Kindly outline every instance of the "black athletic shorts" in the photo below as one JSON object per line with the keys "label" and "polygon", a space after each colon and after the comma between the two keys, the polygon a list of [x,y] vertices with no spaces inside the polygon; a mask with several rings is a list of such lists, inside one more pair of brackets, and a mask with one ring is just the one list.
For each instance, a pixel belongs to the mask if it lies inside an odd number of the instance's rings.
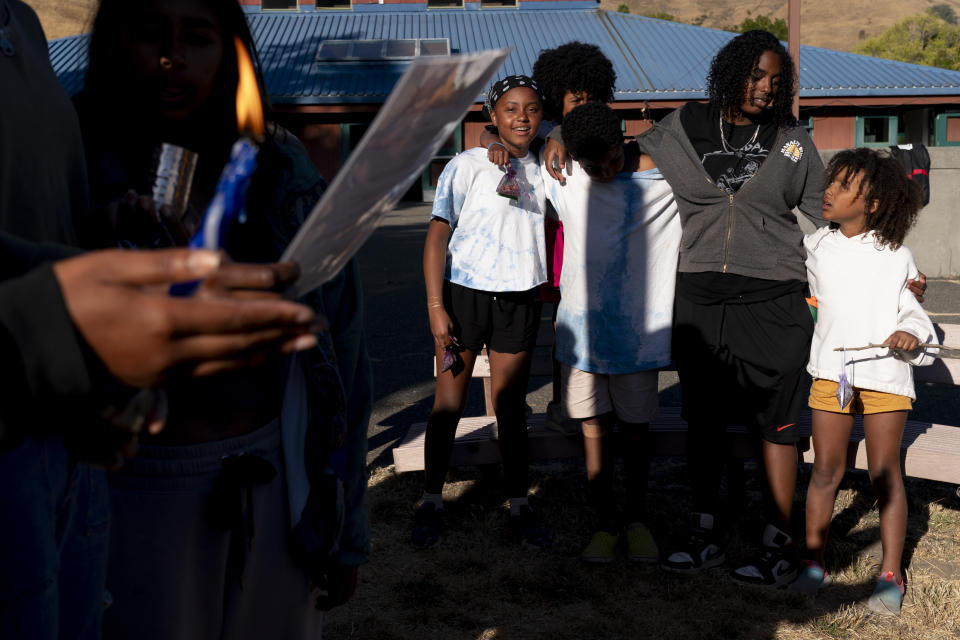
{"label": "black athletic shorts", "polygon": [[502,353],[518,353],[535,349],[540,322],[541,306],[537,288],[521,292],[490,292],[472,289],[446,281],[444,285],[444,306],[454,325],[454,335],[463,347],[478,352],[485,344],[490,350]]}
{"label": "black athletic shorts", "polygon": [[797,422],[807,400],[810,382],[806,369],[814,326],[803,292],[796,291],[769,300],[745,303],[698,304],[678,294],[675,300],[673,355],[680,379],[684,420],[697,428],[742,424],[758,433],[767,441],[784,444],[796,443],[799,438]]}

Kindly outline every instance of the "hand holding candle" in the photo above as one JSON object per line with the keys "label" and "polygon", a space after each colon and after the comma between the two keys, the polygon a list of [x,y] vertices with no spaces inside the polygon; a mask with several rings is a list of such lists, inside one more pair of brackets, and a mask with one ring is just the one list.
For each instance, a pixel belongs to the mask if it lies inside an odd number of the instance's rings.
{"label": "hand holding candle", "polygon": [[[190,248],[219,249],[223,247],[226,236],[235,220],[242,223],[245,213],[246,191],[255,168],[258,149],[255,139],[262,140],[264,132],[264,119],[258,84],[249,53],[241,40],[235,36],[234,41],[238,60],[237,113],[238,129],[244,133],[233,145],[228,162],[223,169],[213,198],[207,208],[199,229],[189,243]],[[182,296],[192,295],[199,283],[194,282],[174,286],[170,294]]]}
{"label": "hand holding candle", "polygon": [[256,167],[257,147],[252,140],[244,136],[237,140],[231,149],[230,158],[219,179],[214,197],[207,208],[200,227],[189,243],[190,248],[220,249],[223,245],[227,234],[235,219],[241,221],[244,213],[246,193],[250,178]]}

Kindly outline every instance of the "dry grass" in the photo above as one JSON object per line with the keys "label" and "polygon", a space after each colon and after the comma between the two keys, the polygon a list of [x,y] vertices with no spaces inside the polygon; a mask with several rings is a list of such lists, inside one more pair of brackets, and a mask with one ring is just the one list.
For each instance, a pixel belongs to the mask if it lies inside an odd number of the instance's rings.
{"label": "dry grass", "polygon": [[[808,1],[802,3],[802,42],[807,45],[850,51],[865,38],[876,36],[897,22],[911,15],[921,13],[934,4],[947,4],[960,14],[960,0],[851,0],[842,3],[814,2]],[[699,21],[706,27],[720,28],[741,23],[748,16],[771,15],[777,18],[786,18],[787,0],[759,0],[747,3],[736,0],[601,0],[601,7],[615,11],[620,4],[627,4],[635,15],[660,11],[672,14],[678,21],[692,23]],[[26,0],[39,14],[48,38],[57,38],[85,32],[96,4],[95,0],[78,0],[71,2],[48,0]]]}
{"label": "dry grass", "polygon": [[[865,39],[876,36],[906,17],[922,13],[935,4],[947,4],[960,14],[960,0],[848,0],[844,2],[807,1],[801,2],[801,40],[803,44],[845,51],[850,51]],[[678,22],[698,23],[711,28],[724,28],[739,24],[746,18],[766,15],[787,19],[787,0],[756,0],[745,2],[738,0],[601,0],[601,7],[615,11],[619,5],[626,4],[634,15],[664,12],[673,15]]]}
{"label": "dry grass", "polygon": [[[392,467],[373,468],[369,484],[373,539],[372,563],[363,568],[357,596],[349,605],[329,613],[325,626],[326,637],[360,639],[550,639],[596,638],[719,639],[943,639],[960,637],[960,499],[951,485],[909,480],[911,514],[908,533],[909,585],[902,616],[894,619],[874,616],[860,604],[872,592],[879,560],[877,511],[865,474],[855,473],[839,495],[832,531],[830,562],[837,581],[814,602],[788,592],[739,587],[721,569],[693,578],[678,577],[650,566],[631,566],[623,559],[604,567],[585,566],[578,557],[590,529],[581,462],[573,461],[534,467],[534,495],[539,508],[558,533],[554,549],[540,553],[513,545],[505,536],[506,521],[496,469],[463,469],[453,472],[446,489],[447,527],[438,549],[416,552],[408,543],[411,509],[421,490],[420,474],[394,475]],[[677,535],[686,504],[682,460],[658,460],[650,478],[652,526],[661,544]],[[732,532],[728,553],[729,565],[746,558],[759,523],[756,487],[751,480],[740,525]]]}
{"label": "dry grass", "polygon": [[37,13],[48,39],[54,39],[78,34],[86,32],[97,4],[96,0],[75,0],[71,1],[55,0],[25,0]]}

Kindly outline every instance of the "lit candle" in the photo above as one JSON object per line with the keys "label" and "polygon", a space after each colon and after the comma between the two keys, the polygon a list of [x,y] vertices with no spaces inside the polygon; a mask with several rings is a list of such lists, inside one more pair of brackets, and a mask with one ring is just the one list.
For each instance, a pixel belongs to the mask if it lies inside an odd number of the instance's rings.
{"label": "lit candle", "polygon": [[204,214],[201,225],[187,246],[193,248],[218,249],[222,247],[227,233],[235,220],[242,220],[245,206],[246,192],[250,177],[255,169],[258,149],[252,139],[244,136],[235,142],[231,149],[230,158],[220,176],[215,193]]}
{"label": "lit candle", "polygon": [[[258,84],[250,55],[240,38],[235,36],[234,40],[238,62],[238,80],[236,105],[238,128],[242,134],[231,148],[230,157],[221,174],[214,195],[205,212],[200,227],[187,245],[192,248],[221,249],[227,234],[235,221],[243,222],[247,188],[251,177],[256,168],[258,148],[256,140],[262,140],[264,132],[264,119]],[[170,290],[173,295],[188,296],[195,291],[199,282],[176,285]]]}

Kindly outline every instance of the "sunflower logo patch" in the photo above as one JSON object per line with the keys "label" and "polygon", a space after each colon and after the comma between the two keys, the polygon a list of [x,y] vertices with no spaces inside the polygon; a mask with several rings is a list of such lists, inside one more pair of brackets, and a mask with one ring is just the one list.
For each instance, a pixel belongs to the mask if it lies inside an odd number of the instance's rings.
{"label": "sunflower logo patch", "polygon": [[781,152],[787,158],[796,163],[803,157],[803,149],[798,140],[791,140],[782,147]]}

